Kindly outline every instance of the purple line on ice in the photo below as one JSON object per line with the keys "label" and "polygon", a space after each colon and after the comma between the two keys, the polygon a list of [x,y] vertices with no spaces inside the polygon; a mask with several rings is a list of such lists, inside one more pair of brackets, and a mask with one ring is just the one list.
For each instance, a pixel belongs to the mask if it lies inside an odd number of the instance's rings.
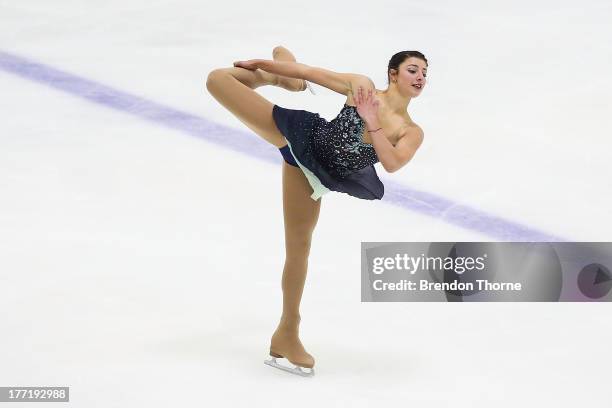
{"label": "purple line on ice", "polygon": [[[251,133],[225,127],[200,117],[102,84],[10,53],[0,51],[0,69],[16,75],[54,88],[116,110],[128,113],[163,126],[203,139],[208,142],[274,163],[280,163],[282,159],[277,149],[255,137]],[[440,219],[448,223],[479,232],[500,241],[526,241],[541,242],[566,240],[496,216],[471,207],[465,206],[433,194],[420,191],[386,180],[383,201]],[[201,83],[193,85],[202,87],[204,93],[204,77]]]}

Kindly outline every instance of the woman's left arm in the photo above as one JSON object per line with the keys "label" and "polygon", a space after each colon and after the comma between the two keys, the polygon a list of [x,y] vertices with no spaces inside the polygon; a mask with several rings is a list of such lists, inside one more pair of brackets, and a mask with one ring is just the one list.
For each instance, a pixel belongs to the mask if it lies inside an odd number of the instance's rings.
{"label": "woman's left arm", "polygon": [[398,170],[410,161],[423,141],[423,133],[421,129],[417,127],[404,130],[396,146],[393,146],[388,140],[378,120],[377,112],[378,110],[378,101],[373,98],[371,89],[365,98],[363,92],[363,88],[359,87],[355,100],[358,112],[365,122],[374,146],[378,158],[383,167],[387,172],[392,173]]}
{"label": "woman's left arm", "polygon": [[398,163],[397,168],[393,171],[397,171],[411,160],[422,143],[424,138],[424,133],[420,127],[411,127],[403,132],[399,140],[394,148]]}

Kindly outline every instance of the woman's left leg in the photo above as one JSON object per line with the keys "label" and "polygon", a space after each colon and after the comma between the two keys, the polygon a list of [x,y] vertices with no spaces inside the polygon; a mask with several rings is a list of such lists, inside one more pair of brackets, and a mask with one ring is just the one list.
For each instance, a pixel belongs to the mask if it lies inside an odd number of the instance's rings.
{"label": "woman's left leg", "polygon": [[283,301],[283,312],[277,328],[271,339],[271,351],[280,354],[295,364],[311,368],[314,364],[314,358],[306,352],[299,338],[300,311],[299,310],[307,272],[312,236],[318,220],[322,198],[316,201],[310,199],[311,188],[303,172],[298,168],[283,162],[283,201],[286,255],[282,279]]}

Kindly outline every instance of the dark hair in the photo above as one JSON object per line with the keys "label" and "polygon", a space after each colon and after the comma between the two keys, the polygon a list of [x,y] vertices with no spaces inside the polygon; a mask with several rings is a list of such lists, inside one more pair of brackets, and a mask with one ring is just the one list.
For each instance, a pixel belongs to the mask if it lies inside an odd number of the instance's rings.
{"label": "dark hair", "polygon": [[388,63],[387,76],[387,81],[389,85],[390,76],[389,75],[389,70],[394,69],[399,71],[399,67],[407,58],[414,57],[421,59],[428,65],[427,59],[425,57],[421,52],[417,51],[400,51],[392,56]]}

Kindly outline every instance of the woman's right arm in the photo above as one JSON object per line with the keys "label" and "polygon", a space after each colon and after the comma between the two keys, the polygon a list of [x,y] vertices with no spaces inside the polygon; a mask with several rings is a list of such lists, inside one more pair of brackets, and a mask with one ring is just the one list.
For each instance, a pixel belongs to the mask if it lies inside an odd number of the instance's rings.
{"label": "woman's right arm", "polygon": [[288,77],[303,79],[322,86],[346,96],[352,96],[352,92],[360,85],[364,86],[365,88],[374,87],[373,82],[367,77],[363,75],[348,73],[340,73],[318,67],[310,66],[301,63],[288,61],[262,60],[258,60],[257,66],[264,71]]}

